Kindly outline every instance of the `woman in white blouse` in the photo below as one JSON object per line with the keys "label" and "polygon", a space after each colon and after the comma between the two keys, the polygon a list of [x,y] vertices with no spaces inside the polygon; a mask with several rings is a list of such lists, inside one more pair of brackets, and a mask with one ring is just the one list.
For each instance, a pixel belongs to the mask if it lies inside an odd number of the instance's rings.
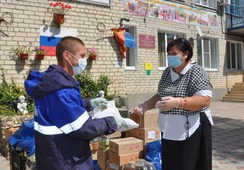
{"label": "woman in white blouse", "polygon": [[158,118],[158,126],[162,133],[162,166],[163,170],[212,170],[212,143],[211,126],[213,123],[209,106],[212,96],[212,86],[205,70],[199,66],[191,64],[191,60],[193,53],[190,43],[185,38],[179,38],[169,42],[167,49],[167,58],[169,66],[164,71],[158,86],[158,93],[148,100],[134,109],[135,113],[138,110],[142,110],[142,113],[155,107],[159,108],[160,112]]}

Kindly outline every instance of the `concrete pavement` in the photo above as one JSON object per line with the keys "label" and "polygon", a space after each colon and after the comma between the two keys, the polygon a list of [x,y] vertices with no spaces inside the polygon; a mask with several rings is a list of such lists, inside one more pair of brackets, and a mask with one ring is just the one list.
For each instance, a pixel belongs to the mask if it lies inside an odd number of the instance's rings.
{"label": "concrete pavement", "polygon": [[[212,160],[213,166],[212,170],[244,170],[244,103],[240,102],[213,101],[210,106],[212,112],[214,123],[212,130],[213,142],[213,158]],[[0,170],[9,170],[10,168],[9,162],[5,158],[0,155]]]}
{"label": "concrete pavement", "polygon": [[244,102],[235,102],[217,101],[211,103],[210,107],[212,112],[214,122],[214,126],[212,127],[213,145],[213,170],[244,170]]}
{"label": "concrete pavement", "polygon": [[10,170],[10,164],[8,160],[5,160],[7,159],[0,154],[0,170]]}

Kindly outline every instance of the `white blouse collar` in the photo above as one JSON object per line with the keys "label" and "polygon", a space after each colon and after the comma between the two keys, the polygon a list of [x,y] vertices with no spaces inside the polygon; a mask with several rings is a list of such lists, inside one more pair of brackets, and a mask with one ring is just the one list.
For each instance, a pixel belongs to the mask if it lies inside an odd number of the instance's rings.
{"label": "white blouse collar", "polygon": [[[179,74],[173,71],[172,66],[171,68],[171,76],[172,82],[173,82],[179,78]],[[187,64],[181,72],[180,74],[182,75],[186,74],[186,72],[194,65],[190,64]]]}

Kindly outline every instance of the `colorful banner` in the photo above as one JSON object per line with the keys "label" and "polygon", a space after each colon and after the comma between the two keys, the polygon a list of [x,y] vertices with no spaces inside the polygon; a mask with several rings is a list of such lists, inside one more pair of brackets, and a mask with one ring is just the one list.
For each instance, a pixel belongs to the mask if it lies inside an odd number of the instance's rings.
{"label": "colorful banner", "polygon": [[218,18],[216,13],[199,10],[196,8],[192,8],[188,6],[180,4],[165,1],[161,0],[124,0],[123,3],[123,11],[127,13],[128,13],[145,17],[153,18],[157,18],[161,20],[189,24],[214,28],[218,28],[219,27],[219,23]]}
{"label": "colorful banner", "polygon": [[128,0],[124,0],[123,11],[131,13],[135,15],[144,16],[146,16],[147,15],[148,3],[146,0],[134,1]]}
{"label": "colorful banner", "polygon": [[55,56],[56,46],[61,39],[62,38],[66,36],[72,36],[77,37],[77,29],[67,28],[59,28],[53,27],[41,26],[40,29],[40,48],[46,50],[44,51],[48,51],[47,56]]}

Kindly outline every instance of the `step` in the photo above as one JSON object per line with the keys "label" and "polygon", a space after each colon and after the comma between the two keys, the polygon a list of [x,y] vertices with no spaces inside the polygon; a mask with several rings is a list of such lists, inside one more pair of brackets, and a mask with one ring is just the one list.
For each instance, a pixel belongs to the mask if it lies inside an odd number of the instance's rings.
{"label": "step", "polygon": [[227,96],[243,96],[244,98],[244,94],[243,94],[239,92],[240,93],[231,93],[225,95]]}
{"label": "step", "polygon": [[244,86],[244,83],[235,83],[234,87],[235,86]]}
{"label": "step", "polygon": [[224,99],[238,99],[236,100],[241,99],[242,100],[243,99],[244,101],[244,96],[236,96],[238,95],[234,96],[226,95],[226,96],[222,98]]}
{"label": "step", "polygon": [[244,102],[244,98],[243,100],[239,99],[223,99],[220,101],[226,101],[239,102]]}
{"label": "step", "polygon": [[232,88],[231,91],[244,91],[244,87],[234,87],[236,88]]}
{"label": "step", "polygon": [[234,91],[236,90],[232,90],[227,94],[243,94],[244,96],[244,91],[236,91],[238,90]]}
{"label": "step", "polygon": [[233,87],[244,87],[244,83],[235,83]]}
{"label": "step", "polygon": [[239,82],[241,83],[235,83],[232,89],[223,97],[222,101],[229,101],[244,102],[244,82]]}

